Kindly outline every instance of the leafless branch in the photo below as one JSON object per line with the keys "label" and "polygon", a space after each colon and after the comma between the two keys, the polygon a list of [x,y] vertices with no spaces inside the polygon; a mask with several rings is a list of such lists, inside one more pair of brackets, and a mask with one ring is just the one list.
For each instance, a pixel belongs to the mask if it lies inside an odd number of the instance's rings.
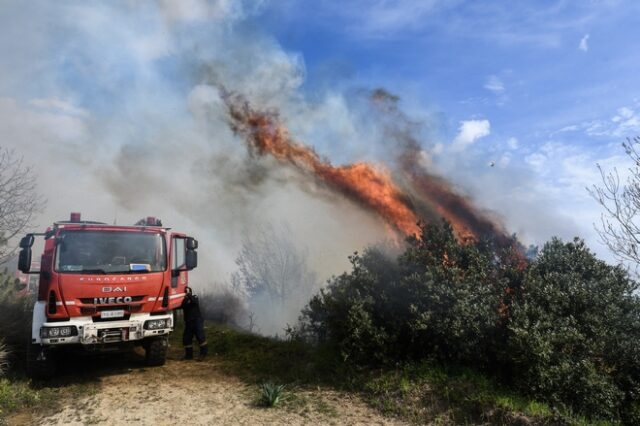
{"label": "leafless branch", "polygon": [[596,185],[587,189],[591,195],[605,210],[601,217],[601,223],[596,228],[602,242],[621,260],[640,264],[640,161],[640,137],[629,139],[622,144],[626,154],[633,161],[628,170],[629,174],[625,182],[621,183],[620,175],[615,167],[611,172],[606,172],[598,165],[602,181],[602,186]]}
{"label": "leafless branch", "polygon": [[316,281],[315,274],[308,268],[306,252],[297,248],[290,238],[290,232],[287,228],[276,231],[273,226],[265,226],[244,237],[242,249],[237,259],[238,271],[232,278],[233,287],[242,288],[250,298],[259,294],[267,295],[271,301],[282,304],[287,300],[300,291],[306,294],[315,289]]}
{"label": "leafless branch", "polygon": [[36,214],[42,210],[44,203],[38,196],[36,189],[36,178],[31,167],[25,165],[22,157],[18,156],[15,151],[0,147],[0,263],[5,262],[15,251],[15,247],[10,247],[10,241],[28,228]]}

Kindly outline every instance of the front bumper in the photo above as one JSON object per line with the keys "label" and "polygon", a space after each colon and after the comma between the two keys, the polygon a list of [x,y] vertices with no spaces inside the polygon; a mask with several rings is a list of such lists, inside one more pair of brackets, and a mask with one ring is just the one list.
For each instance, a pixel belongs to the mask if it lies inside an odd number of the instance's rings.
{"label": "front bumper", "polygon": [[[97,322],[93,322],[91,317],[79,317],[63,322],[46,322],[41,325],[41,328],[48,327],[63,327],[67,326],[76,327],[77,331],[77,335],[68,336],[44,337],[40,337],[40,330],[38,330],[40,343],[43,345],[56,345],[77,344],[88,345],[117,343],[135,341],[141,340],[145,338],[167,335],[173,330],[173,324],[172,315],[151,316],[148,314],[140,314],[136,315],[132,315],[129,320],[120,320]],[[146,321],[164,319],[168,320],[169,327],[158,329],[144,329],[144,325]]]}

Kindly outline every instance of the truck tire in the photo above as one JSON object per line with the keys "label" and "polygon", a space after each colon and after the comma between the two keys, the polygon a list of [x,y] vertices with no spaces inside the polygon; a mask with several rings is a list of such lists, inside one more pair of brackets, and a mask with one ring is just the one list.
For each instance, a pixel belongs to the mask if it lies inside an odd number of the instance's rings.
{"label": "truck tire", "polygon": [[168,340],[165,338],[158,338],[150,341],[145,347],[146,363],[150,366],[160,366],[165,364],[168,346]]}
{"label": "truck tire", "polygon": [[40,345],[30,343],[27,347],[27,361],[26,368],[28,377],[35,380],[46,380],[51,378],[55,375],[56,369],[56,363],[55,358],[52,352],[45,349]]}

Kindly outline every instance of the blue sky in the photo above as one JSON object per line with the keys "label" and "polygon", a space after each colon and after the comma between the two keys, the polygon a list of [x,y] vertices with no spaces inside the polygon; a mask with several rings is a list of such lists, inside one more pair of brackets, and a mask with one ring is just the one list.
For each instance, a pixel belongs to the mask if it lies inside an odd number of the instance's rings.
{"label": "blue sky", "polygon": [[[203,168],[202,158],[230,157],[230,173],[241,168],[245,154],[229,130],[216,88],[220,84],[247,97],[255,106],[278,109],[295,137],[309,144],[336,163],[357,160],[383,161],[389,140],[361,106],[362,93],[380,86],[400,97],[400,109],[422,127],[424,165],[444,176],[528,243],[540,244],[555,234],[567,239],[579,234],[606,259],[613,258],[600,244],[593,226],[602,211],[584,189],[600,181],[596,166],[628,168],[620,143],[640,133],[640,83],[637,78],[640,3],[630,0],[575,1],[349,0],[159,0],[155,2],[33,2],[0,2],[0,128],[6,145],[26,152],[40,174],[44,192],[53,192],[65,184],[71,188],[58,203],[51,201],[44,224],[65,214],[70,204],[82,205],[86,192],[101,186],[112,198],[91,202],[96,214],[109,209],[109,221],[117,209],[148,215],[147,205],[166,208],[166,194],[150,185],[137,202],[121,191],[132,180],[174,185],[179,193],[187,186],[159,171],[175,168],[174,158],[185,162],[180,169],[200,203],[202,178],[192,174]],[[230,234],[224,245],[238,245],[237,233],[258,219],[220,207],[219,198],[245,209],[249,199],[257,210],[273,205],[273,217],[285,216],[296,232],[308,232],[298,210],[318,210],[317,201],[277,185],[236,200],[229,185],[239,178],[217,171],[206,190],[212,192],[210,204],[190,212],[183,204],[166,213],[183,219],[186,225],[199,223],[201,211],[217,212],[221,225],[212,230]],[[122,153],[142,152],[154,159],[143,171],[123,162]],[[361,223],[358,213],[347,209],[354,219],[335,231],[338,236]],[[339,222],[347,213],[324,206]],[[347,243],[359,245],[372,242],[355,237]],[[233,253],[225,262],[233,266]]]}
{"label": "blue sky", "polygon": [[[504,137],[517,136],[530,139],[530,143],[543,142],[540,136],[588,121],[611,119],[620,107],[635,105],[639,97],[636,73],[640,61],[635,44],[638,39],[637,20],[640,4],[630,1],[520,1],[516,2],[386,1],[315,2],[291,1],[284,6],[279,1],[265,11],[266,27],[286,49],[301,52],[304,57],[309,77],[305,85],[310,92],[330,78],[331,83],[386,87],[403,97],[441,110],[446,117],[445,130],[453,134],[457,129],[456,122],[476,116],[490,118],[493,134]],[[582,133],[585,143],[595,143],[591,135]]]}
{"label": "blue sky", "polygon": [[[331,85],[384,87],[401,97],[407,110],[427,110],[437,118],[438,143],[446,145],[455,140],[465,121],[488,121],[490,130],[484,128],[467,148],[474,152],[464,153],[477,160],[496,161],[502,168],[500,180],[526,175],[527,184],[516,178],[513,183],[517,188],[513,203],[527,198],[526,191],[533,191],[538,202],[558,212],[568,226],[553,230],[568,239],[571,233],[586,236],[594,245],[596,238],[592,224],[599,220],[599,210],[583,188],[599,182],[596,163],[623,169],[627,166],[620,146],[621,142],[640,133],[640,83],[636,74],[640,67],[638,19],[640,4],[632,1],[430,1],[356,1],[346,2],[320,1],[316,2],[290,1],[267,6],[264,14],[256,20],[287,49],[299,52],[304,56],[308,76],[303,89],[312,94]],[[467,176],[458,180],[468,190],[475,177]],[[465,161],[448,159],[458,165]]]}

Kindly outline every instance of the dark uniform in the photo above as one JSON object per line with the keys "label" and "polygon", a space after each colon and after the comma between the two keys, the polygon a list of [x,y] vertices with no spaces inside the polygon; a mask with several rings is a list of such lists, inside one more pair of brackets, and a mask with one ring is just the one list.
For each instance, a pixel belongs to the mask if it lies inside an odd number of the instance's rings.
{"label": "dark uniform", "polygon": [[199,355],[201,359],[207,356],[208,350],[204,329],[204,321],[200,309],[197,295],[193,295],[191,289],[187,287],[187,293],[183,301],[182,306],[185,326],[183,336],[183,343],[185,351],[185,359],[193,359],[193,338],[195,336],[199,344]]}

